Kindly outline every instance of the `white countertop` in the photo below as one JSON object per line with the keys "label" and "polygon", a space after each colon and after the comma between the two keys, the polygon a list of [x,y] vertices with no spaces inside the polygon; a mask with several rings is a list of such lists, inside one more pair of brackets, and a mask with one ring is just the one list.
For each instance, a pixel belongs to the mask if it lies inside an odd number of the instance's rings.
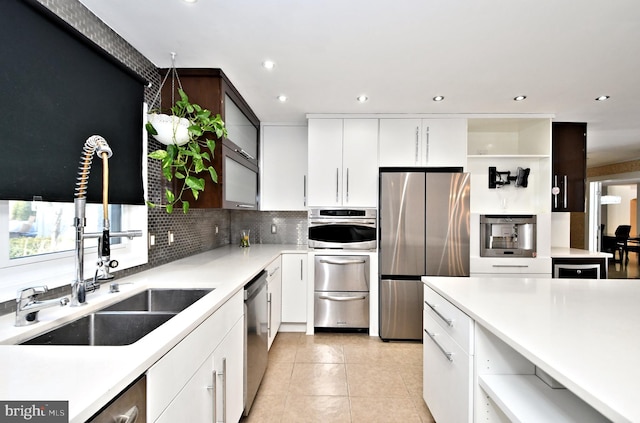
{"label": "white countertop", "polygon": [[500,278],[458,278],[424,277],[423,281],[534,364],[548,373],[586,402],[610,419],[617,422],[640,422],[640,336],[640,282],[632,280],[615,280]]}
{"label": "white countertop", "polygon": [[554,258],[611,258],[614,256],[610,253],[604,252],[591,251],[582,249],[564,247],[551,247],[551,257]]}
{"label": "white countertop", "polygon": [[[15,314],[0,316],[0,345],[0,357],[0,400],[69,400],[70,422],[84,422],[146,370],[217,309],[282,252],[307,252],[306,246],[269,244],[262,244],[243,249],[236,246],[226,246],[183,259],[124,278],[116,280],[121,283],[133,281],[133,285],[122,285],[120,294],[110,294],[105,287],[95,293],[87,295],[87,305],[80,307],[58,307],[42,310],[39,314],[40,322],[28,327],[18,328],[14,326]],[[66,322],[116,302],[125,297],[151,287],[216,288],[212,292],[134,344],[123,346],[29,346],[13,345]]]}

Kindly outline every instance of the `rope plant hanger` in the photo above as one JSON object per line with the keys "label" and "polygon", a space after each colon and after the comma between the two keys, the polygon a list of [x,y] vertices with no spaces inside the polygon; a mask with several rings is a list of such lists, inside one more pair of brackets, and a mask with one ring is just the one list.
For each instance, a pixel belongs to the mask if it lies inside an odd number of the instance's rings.
{"label": "rope plant hanger", "polygon": [[[152,104],[156,104],[167,78],[171,74],[172,91],[171,115],[156,113],[149,114],[146,129],[156,140],[167,146],[166,149],[157,150],[149,154],[150,158],[160,160],[162,167],[162,175],[170,182],[177,179],[177,189],[165,188],[165,208],[168,213],[172,213],[174,206],[181,206],[184,213],[188,212],[190,205],[188,201],[181,198],[186,191],[191,191],[193,197],[196,201],[199,195],[205,188],[205,179],[200,176],[205,174],[216,184],[218,180],[217,173],[212,165],[215,146],[215,141],[209,138],[214,133],[218,138],[227,137],[227,131],[219,114],[213,115],[211,111],[204,109],[197,104],[192,104],[183,89],[175,65],[175,59],[176,53],[171,52],[172,66],[165,76],[161,84]],[[176,101],[174,93],[176,80],[178,84],[178,92],[180,99]],[[149,207],[156,207],[154,203],[147,201]]]}

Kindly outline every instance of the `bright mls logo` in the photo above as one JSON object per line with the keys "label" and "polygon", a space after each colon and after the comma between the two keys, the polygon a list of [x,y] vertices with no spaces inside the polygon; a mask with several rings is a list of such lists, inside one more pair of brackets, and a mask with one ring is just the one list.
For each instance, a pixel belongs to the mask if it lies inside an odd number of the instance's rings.
{"label": "bright mls logo", "polygon": [[0,423],[26,422],[45,423],[68,423],[68,401],[0,401]]}

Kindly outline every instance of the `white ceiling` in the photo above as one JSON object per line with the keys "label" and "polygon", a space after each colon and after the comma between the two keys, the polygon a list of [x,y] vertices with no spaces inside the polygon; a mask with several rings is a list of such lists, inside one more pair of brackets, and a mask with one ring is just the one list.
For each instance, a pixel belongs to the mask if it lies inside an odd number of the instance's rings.
{"label": "white ceiling", "polygon": [[[588,166],[640,159],[640,0],[202,0],[190,5],[181,0],[79,0],[158,67],[171,66],[171,52],[177,52],[176,67],[221,67],[263,122],[304,122],[306,113],[553,113],[556,121],[588,122]],[[276,67],[269,72],[260,65],[266,58],[276,62]],[[370,100],[360,105],[355,98],[364,92]],[[285,93],[290,100],[281,104],[275,97]],[[593,100],[600,95],[612,96],[605,103]],[[528,99],[515,103],[514,96],[524,94]],[[431,100],[436,95],[446,96],[439,104]]]}

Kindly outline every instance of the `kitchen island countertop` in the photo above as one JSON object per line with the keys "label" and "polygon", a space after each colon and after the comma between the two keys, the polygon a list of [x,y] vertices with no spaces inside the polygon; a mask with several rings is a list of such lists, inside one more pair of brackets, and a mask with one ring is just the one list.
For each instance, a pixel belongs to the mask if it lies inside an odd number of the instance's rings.
{"label": "kitchen island countertop", "polygon": [[640,422],[640,368],[637,364],[640,356],[640,342],[637,337],[640,332],[640,283],[629,280],[546,279],[522,278],[457,278],[423,277],[424,282],[532,363],[546,372],[609,419],[616,422]]}
{"label": "kitchen island countertop", "polygon": [[553,258],[571,258],[569,259],[578,258],[594,258],[598,259],[603,258],[611,258],[614,256],[610,253],[606,252],[591,251],[582,249],[571,248],[565,247],[551,247],[551,252],[550,256]]}
{"label": "kitchen island countertop", "polygon": [[[0,365],[0,400],[69,401],[69,422],[84,422],[143,373],[230,298],[240,290],[267,265],[281,253],[307,251],[307,246],[270,244],[257,244],[245,249],[234,246],[226,246],[192,256],[123,278],[115,280],[121,283],[121,294],[110,294],[107,286],[87,297],[87,305],[80,307],[59,307],[46,309],[40,312],[40,322],[30,326],[18,328],[14,326],[15,314],[0,316],[0,345]],[[152,287],[215,288],[212,292],[134,344],[123,346],[28,346],[14,345],[61,324],[110,305],[132,294]]]}

